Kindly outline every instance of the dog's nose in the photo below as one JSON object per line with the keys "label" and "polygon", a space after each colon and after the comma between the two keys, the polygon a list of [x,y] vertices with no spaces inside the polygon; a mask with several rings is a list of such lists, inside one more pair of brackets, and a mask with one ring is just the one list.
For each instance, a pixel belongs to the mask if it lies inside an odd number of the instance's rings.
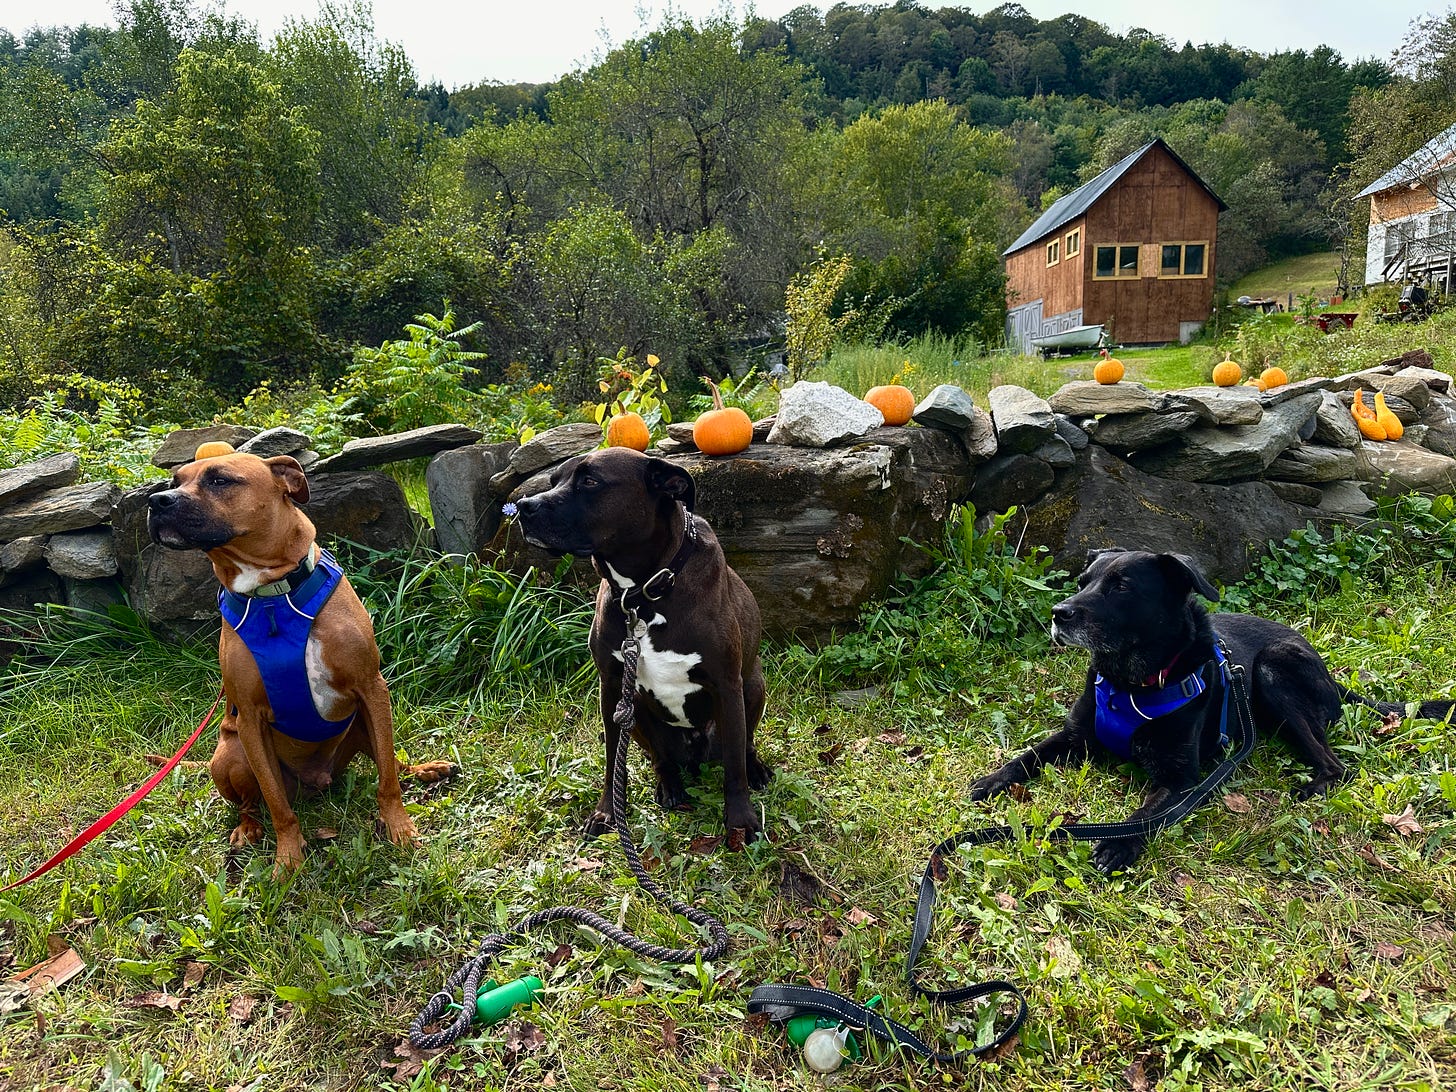
{"label": "dog's nose", "polygon": [[180,499],[179,490],[169,489],[151,495],[148,500],[148,504],[151,511],[158,512],[166,511],[177,504]]}
{"label": "dog's nose", "polygon": [[1076,613],[1076,608],[1067,601],[1062,601],[1053,606],[1051,612],[1053,621],[1060,624],[1065,625],[1071,621]]}
{"label": "dog's nose", "polygon": [[516,511],[519,516],[524,516],[533,513],[540,504],[539,495],[534,495],[525,497],[516,502]]}

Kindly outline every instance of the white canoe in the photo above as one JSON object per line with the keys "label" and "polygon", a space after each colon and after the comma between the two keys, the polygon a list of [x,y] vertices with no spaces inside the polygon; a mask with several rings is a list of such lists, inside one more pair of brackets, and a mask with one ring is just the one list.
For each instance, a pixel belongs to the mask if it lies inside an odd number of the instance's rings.
{"label": "white canoe", "polygon": [[1032,338],[1030,342],[1033,347],[1043,350],[1053,349],[1058,350],[1090,348],[1097,348],[1102,340],[1104,328],[1102,324],[1093,324],[1074,327],[1058,333]]}

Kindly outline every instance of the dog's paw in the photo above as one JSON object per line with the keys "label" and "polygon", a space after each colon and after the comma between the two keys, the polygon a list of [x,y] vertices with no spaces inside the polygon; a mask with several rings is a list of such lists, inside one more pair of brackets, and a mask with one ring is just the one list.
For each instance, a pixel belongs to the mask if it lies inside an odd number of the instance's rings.
{"label": "dog's paw", "polygon": [[228,842],[229,846],[236,849],[244,848],[257,843],[264,836],[264,828],[258,818],[244,814],[241,818],[239,824],[229,833]]}
{"label": "dog's paw", "polygon": [[1098,842],[1092,854],[1092,862],[1103,874],[1110,875],[1117,871],[1124,871],[1137,861],[1144,849],[1144,844],[1140,839],[1127,838],[1125,839],[1108,839]]}
{"label": "dog's paw", "polygon": [[773,769],[761,761],[756,754],[750,753],[747,763],[747,777],[750,788],[754,790],[760,790],[768,786],[773,776]]}
{"label": "dog's paw", "polygon": [[414,822],[401,808],[396,812],[381,815],[379,820],[389,841],[398,846],[405,847],[417,847],[423,844]]}
{"label": "dog's paw", "polygon": [[659,778],[654,793],[654,798],[659,807],[666,811],[677,810],[691,810],[687,792],[682,782],[676,779],[666,780]]}
{"label": "dog's paw", "polygon": [[614,828],[614,821],[610,812],[599,808],[593,812],[584,825],[583,830],[584,835],[589,838],[596,838],[606,834]]}
{"label": "dog's paw", "polygon": [[971,802],[979,802],[988,800],[1006,790],[1010,783],[998,774],[992,774],[981,778],[972,783],[966,798]]}
{"label": "dog's paw", "polygon": [[729,849],[742,849],[745,844],[764,834],[762,823],[750,803],[745,802],[740,804],[733,804],[725,808],[725,824],[728,834]]}
{"label": "dog's paw", "polygon": [[446,761],[432,761],[413,765],[402,765],[400,771],[401,777],[411,777],[423,783],[434,783],[447,779],[457,772],[457,767],[453,763]]}
{"label": "dog's paw", "polygon": [[304,862],[304,844],[301,838],[286,839],[282,837],[279,842],[272,872],[274,880],[284,880],[299,869]]}

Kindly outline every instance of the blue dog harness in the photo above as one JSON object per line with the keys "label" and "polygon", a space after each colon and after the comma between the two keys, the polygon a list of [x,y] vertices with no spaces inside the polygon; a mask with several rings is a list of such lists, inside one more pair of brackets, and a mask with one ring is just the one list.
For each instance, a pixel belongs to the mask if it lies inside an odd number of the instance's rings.
{"label": "blue dog harness", "polygon": [[[1206,663],[1183,679],[1159,688],[1120,689],[1098,674],[1094,686],[1096,703],[1095,734],[1098,741],[1123,760],[1132,759],[1132,738],[1135,731],[1144,724],[1177,711],[1205,692],[1210,684],[1202,677]],[[1227,718],[1228,669],[1224,650],[1215,643],[1214,665],[1223,678],[1225,686],[1225,709],[1220,724],[1220,746],[1228,745]]]}
{"label": "blue dog harness", "polygon": [[303,576],[295,586],[293,577],[259,589],[254,596],[241,596],[224,587],[219,594],[220,615],[233,627],[253,656],[263,682],[277,731],[304,742],[320,742],[341,734],[351,726],[355,714],[339,721],[327,721],[318,713],[309,687],[305,657],[306,645],[313,621],[343,578],[342,570],[330,552],[321,549],[316,563],[311,561],[312,549],[295,574]]}

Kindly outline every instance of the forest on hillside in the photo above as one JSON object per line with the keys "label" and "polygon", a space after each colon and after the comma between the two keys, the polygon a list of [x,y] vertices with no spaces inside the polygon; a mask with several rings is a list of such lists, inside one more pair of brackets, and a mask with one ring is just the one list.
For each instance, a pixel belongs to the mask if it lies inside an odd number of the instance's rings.
{"label": "forest on hillside", "polygon": [[778,20],[674,17],[549,85],[423,85],[402,49],[377,37],[367,2],[328,2],[263,42],[252,24],[194,0],[122,0],[115,27],[51,27],[0,38],[0,405],[17,406],[60,375],[129,386],[192,411],[231,403],[263,384],[329,384],[357,354],[449,299],[481,353],[480,378],[552,381],[565,399],[592,389],[599,357],[654,352],[675,369],[712,373],[782,335],[786,291],[827,287],[837,336],[871,343],[936,332],[988,344],[999,337],[1005,309],[1000,251],[1049,202],[1155,136],[1164,137],[1231,207],[1221,222],[1219,276],[1225,283],[1271,259],[1360,240],[1366,208],[1347,197],[1456,117],[1456,13],[1416,22],[1395,57],[1346,59],[1328,48],[1265,53],[1226,44],[1180,45],[1138,29],[1122,35],[1078,14],[1040,21],[1013,3],[983,13],[915,4],[801,6]]}

